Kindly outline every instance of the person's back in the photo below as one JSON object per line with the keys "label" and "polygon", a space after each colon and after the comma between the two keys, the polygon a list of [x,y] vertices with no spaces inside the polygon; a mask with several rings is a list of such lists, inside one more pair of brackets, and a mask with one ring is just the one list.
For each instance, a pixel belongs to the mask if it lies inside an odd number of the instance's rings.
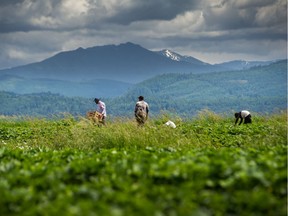
{"label": "person's back", "polygon": [[136,114],[139,116],[147,118],[146,117],[146,113],[147,103],[144,101],[138,101],[136,104],[137,109],[136,110]]}
{"label": "person's back", "polygon": [[142,96],[141,95],[138,99],[140,100],[136,103],[134,112],[136,120],[139,126],[140,125],[144,125],[144,124],[146,121],[148,117],[149,107],[149,105],[144,101],[144,97]]}

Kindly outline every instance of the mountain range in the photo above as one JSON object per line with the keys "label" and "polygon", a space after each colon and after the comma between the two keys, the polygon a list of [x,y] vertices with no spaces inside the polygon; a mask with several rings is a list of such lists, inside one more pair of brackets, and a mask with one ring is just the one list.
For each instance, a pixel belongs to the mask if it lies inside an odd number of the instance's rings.
{"label": "mountain range", "polygon": [[0,90],[18,93],[30,93],[47,92],[58,93],[67,96],[93,97],[99,95],[103,97],[113,97],[121,95],[135,84],[158,75],[174,73],[183,74],[199,74],[223,71],[247,69],[254,66],[268,65],[272,62],[255,62],[235,61],[212,65],[197,59],[190,56],[184,56],[170,50],[152,51],[144,48],[139,45],[128,42],[120,45],[113,45],[97,46],[85,49],[80,47],[76,50],[61,52],[53,56],[42,61],[7,69],[0,70]]}
{"label": "mountain range", "polygon": [[[257,113],[266,114],[282,111],[286,112],[287,106],[287,60],[283,60],[264,66],[259,66],[244,70],[232,71],[226,71],[201,74],[168,74],[158,75],[132,86],[120,96],[112,98],[102,98],[106,105],[109,118],[114,117],[133,116],[134,107],[139,95],[144,95],[150,107],[150,117],[164,114],[172,117],[175,114],[182,117],[189,117],[197,115],[198,112],[207,109],[217,113],[228,114],[233,120],[233,112],[245,109],[250,110],[257,123]],[[25,115],[32,116],[39,115],[48,117],[64,113],[69,113],[75,116],[84,115],[88,111],[96,108],[93,98],[75,97],[68,97],[58,94],[47,93],[19,94],[0,91],[1,104],[0,109],[0,115]]]}

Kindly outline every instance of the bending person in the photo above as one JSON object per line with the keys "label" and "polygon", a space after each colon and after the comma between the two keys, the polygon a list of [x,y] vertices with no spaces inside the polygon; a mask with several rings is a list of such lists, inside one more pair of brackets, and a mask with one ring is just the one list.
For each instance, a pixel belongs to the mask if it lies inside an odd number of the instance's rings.
{"label": "bending person", "polygon": [[252,117],[249,111],[245,110],[243,110],[239,112],[234,114],[236,119],[235,124],[235,126],[240,118],[240,120],[239,124],[240,126],[243,121],[244,118],[244,124],[251,123],[252,123],[252,119],[251,119]]}

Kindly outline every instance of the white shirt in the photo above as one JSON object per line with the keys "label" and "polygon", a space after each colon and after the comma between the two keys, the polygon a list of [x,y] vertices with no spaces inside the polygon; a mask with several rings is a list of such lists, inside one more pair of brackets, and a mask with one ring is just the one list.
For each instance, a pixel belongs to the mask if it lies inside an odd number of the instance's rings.
{"label": "white shirt", "polygon": [[104,102],[100,101],[99,101],[97,105],[98,105],[98,112],[100,112],[105,118],[107,114],[106,113],[106,106]]}
{"label": "white shirt", "polygon": [[143,108],[146,112],[147,114],[149,111],[149,107],[148,103],[142,100],[143,101],[139,101],[136,103],[135,110],[136,113],[137,109],[138,106]]}
{"label": "white shirt", "polygon": [[242,110],[244,111],[241,111],[241,117],[243,118],[247,117],[250,113],[250,112],[246,110]]}

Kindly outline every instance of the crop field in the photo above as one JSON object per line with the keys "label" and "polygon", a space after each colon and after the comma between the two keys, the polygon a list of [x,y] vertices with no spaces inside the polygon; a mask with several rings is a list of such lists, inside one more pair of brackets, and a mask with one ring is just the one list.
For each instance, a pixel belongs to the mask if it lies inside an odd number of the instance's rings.
{"label": "crop field", "polygon": [[[209,111],[203,111],[193,118],[185,119],[164,115],[149,119],[145,127],[138,127],[133,119],[108,119],[106,127],[98,127],[85,119],[68,116],[54,119],[19,117],[0,117],[0,216],[27,215],[71,215],[128,216],[132,215],[151,216],[189,216],[256,215],[287,216],[287,112],[270,115],[253,115],[253,124],[234,126],[234,117],[218,115]],[[177,128],[171,128],[163,125],[168,118],[176,122]]]}

